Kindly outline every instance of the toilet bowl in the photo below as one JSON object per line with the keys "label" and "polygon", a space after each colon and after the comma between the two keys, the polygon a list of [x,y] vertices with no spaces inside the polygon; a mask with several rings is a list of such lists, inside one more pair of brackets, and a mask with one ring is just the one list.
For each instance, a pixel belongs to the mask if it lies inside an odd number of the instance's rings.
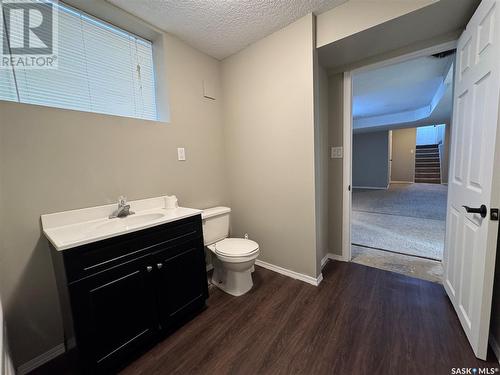
{"label": "toilet bowl", "polygon": [[227,238],[208,246],[215,256],[212,258],[214,262],[214,271],[212,277],[212,284],[232,295],[239,296],[249,291],[253,285],[252,275],[251,274],[255,261],[259,254],[259,248],[257,243],[248,239],[234,238]]}
{"label": "toilet bowl", "polygon": [[259,254],[259,245],[254,241],[243,238],[228,238],[229,230],[229,215],[230,209],[226,207],[215,207],[203,211],[202,217],[203,221],[203,231],[205,244],[212,253],[212,262],[214,269],[211,282],[217,287],[229,294],[236,296],[242,295],[249,291],[253,286],[252,273],[255,261]]}

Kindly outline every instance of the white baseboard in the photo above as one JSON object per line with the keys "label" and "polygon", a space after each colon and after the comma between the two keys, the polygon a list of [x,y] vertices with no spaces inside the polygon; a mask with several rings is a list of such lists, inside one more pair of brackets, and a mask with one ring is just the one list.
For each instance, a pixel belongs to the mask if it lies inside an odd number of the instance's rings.
{"label": "white baseboard", "polygon": [[326,264],[328,260],[334,260],[338,261],[347,262],[347,259],[344,257],[340,255],[334,254],[329,252],[322,258],[321,263],[321,269],[323,269]]}
{"label": "white baseboard", "polygon": [[293,278],[310,284],[316,286],[322,281],[323,277],[321,273],[317,278],[316,278],[303,274],[290,270],[268,263],[258,259],[254,262],[257,265],[267,269],[284,275]]}
{"label": "white baseboard", "polygon": [[321,269],[323,269],[327,262],[329,258],[328,255],[328,253],[322,258],[321,263]]}
{"label": "white baseboard", "polygon": [[364,186],[354,186],[351,188],[356,189],[362,189],[379,190],[387,190],[387,187],[380,187]]}
{"label": "white baseboard", "polygon": [[490,332],[489,338],[489,342],[492,349],[497,358],[497,360],[499,363],[500,365],[500,346],[491,333]]}
{"label": "white baseboard", "polygon": [[44,353],[36,357],[21,365],[17,369],[17,375],[24,375],[30,372],[53,359],[65,352],[65,346],[63,342]]}
{"label": "white baseboard", "polygon": [[348,261],[344,256],[331,253],[328,253],[327,255],[328,259],[339,261],[346,262]]}

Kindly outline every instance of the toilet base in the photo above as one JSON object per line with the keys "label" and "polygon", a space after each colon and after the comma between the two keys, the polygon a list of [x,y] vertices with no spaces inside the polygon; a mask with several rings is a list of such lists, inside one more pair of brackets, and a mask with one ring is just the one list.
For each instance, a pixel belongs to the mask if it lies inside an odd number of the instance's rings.
{"label": "toilet base", "polygon": [[254,260],[242,263],[222,263],[217,257],[213,257],[214,269],[211,281],[212,284],[225,292],[234,296],[240,296],[248,292],[253,286],[253,282],[251,272],[253,268]]}

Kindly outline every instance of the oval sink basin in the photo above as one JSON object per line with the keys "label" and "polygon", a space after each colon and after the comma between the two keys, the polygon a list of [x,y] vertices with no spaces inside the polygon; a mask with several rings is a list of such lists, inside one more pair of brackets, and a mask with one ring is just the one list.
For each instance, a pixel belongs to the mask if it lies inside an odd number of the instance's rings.
{"label": "oval sink basin", "polygon": [[97,236],[102,235],[106,235],[110,233],[124,231],[132,227],[144,225],[159,219],[165,216],[164,214],[160,213],[151,213],[147,214],[136,214],[129,216],[125,218],[117,218],[111,219],[103,223],[98,225],[91,228],[87,231],[87,235]]}
{"label": "oval sink basin", "polygon": [[129,216],[123,220],[127,226],[134,226],[139,225],[146,224],[149,222],[157,220],[165,216],[164,214],[160,213],[151,213],[149,214],[137,214]]}
{"label": "oval sink basin", "polygon": [[118,219],[113,219],[109,221],[92,228],[88,231],[93,235],[97,235],[106,234],[110,232],[115,232],[122,231],[126,229],[126,225],[125,224],[122,220]]}

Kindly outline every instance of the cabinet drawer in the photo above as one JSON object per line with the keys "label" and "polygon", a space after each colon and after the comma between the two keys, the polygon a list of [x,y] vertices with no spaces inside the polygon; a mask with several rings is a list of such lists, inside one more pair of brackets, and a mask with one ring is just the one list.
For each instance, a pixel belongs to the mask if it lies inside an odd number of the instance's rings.
{"label": "cabinet drawer", "polygon": [[180,220],[174,223],[169,223],[101,241],[73,249],[67,250],[63,253],[67,280],[71,283],[127,262],[144,257],[159,250],[177,246],[195,239],[202,239],[201,215],[196,216]]}

